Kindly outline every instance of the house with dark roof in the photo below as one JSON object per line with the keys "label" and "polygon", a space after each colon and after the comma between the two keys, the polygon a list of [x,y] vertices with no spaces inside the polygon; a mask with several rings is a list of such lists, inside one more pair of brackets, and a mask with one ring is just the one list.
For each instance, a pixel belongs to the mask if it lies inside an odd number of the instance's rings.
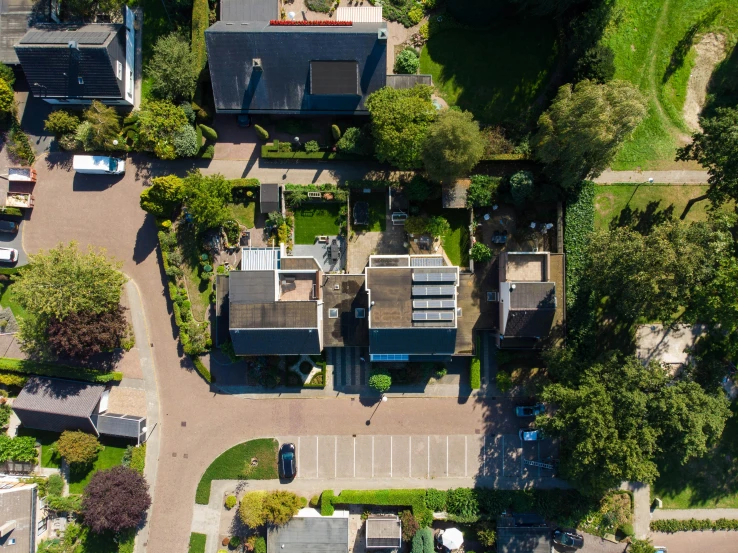
{"label": "house with dark roof", "polygon": [[276,15],[277,1],[265,1],[249,0],[244,3],[225,0],[221,9],[221,20],[206,30],[206,44],[216,109],[217,113],[282,114],[337,114],[341,115],[368,114],[365,101],[369,94],[387,85],[387,27],[385,22],[364,23],[327,21],[321,22],[280,21]]}
{"label": "house with dark roof", "polygon": [[376,255],[370,257],[366,271],[366,285],[369,307],[368,318],[370,358],[372,362],[393,361],[449,361],[455,350],[457,329],[457,290],[459,282],[459,267],[446,266],[442,256]]}
{"label": "house with dark roof", "polygon": [[24,553],[35,553],[37,541],[44,537],[47,531],[47,517],[46,510],[38,500],[38,492],[36,483],[23,482],[18,478],[6,476],[0,478],[0,550]]}
{"label": "house with dark roof", "polygon": [[128,7],[124,7],[124,24],[88,24],[84,25],[44,24],[31,27],[13,48],[26,76],[32,94],[52,104],[88,104],[96,99],[108,105],[134,106],[134,87],[135,43],[134,14]]}
{"label": "house with dark roof", "polygon": [[320,283],[323,273],[312,258],[306,258],[305,268],[294,269],[282,268],[280,248],[243,248],[240,271],[231,271],[228,279],[219,281],[221,286],[228,285],[228,328],[236,355],[273,355],[318,354],[323,350],[322,329],[322,290]]}
{"label": "house with dark roof", "polygon": [[146,418],[138,414],[118,413],[109,410],[111,388],[104,385],[55,378],[31,377],[13,403],[13,409],[24,427],[60,433],[66,430],[78,430],[97,435],[106,435],[132,439],[138,442],[145,438],[146,428]]}
{"label": "house with dark roof", "polygon": [[402,546],[402,533],[401,522],[398,516],[394,515],[378,516],[369,516],[365,523],[365,545],[367,549],[392,549],[399,550]]}
{"label": "house with dark roof", "polygon": [[280,188],[279,184],[273,183],[262,183],[260,186],[259,196],[260,206],[260,213],[267,214],[280,211]]}
{"label": "house with dark roof", "polygon": [[537,515],[531,514],[514,514],[499,517],[497,523],[497,553],[551,553],[552,549],[551,542],[551,530],[546,524],[544,519]]}
{"label": "house with dark roof", "polygon": [[282,526],[270,526],[267,532],[267,553],[349,553],[349,520],[347,511],[338,511],[331,517],[311,516],[296,516]]}
{"label": "house with dark roof", "polygon": [[552,270],[551,257],[557,255],[546,252],[505,252],[499,255],[499,331],[496,344],[501,348],[534,348],[541,347],[553,328],[563,309],[563,303],[559,295],[563,287],[563,261],[554,265],[556,275]]}

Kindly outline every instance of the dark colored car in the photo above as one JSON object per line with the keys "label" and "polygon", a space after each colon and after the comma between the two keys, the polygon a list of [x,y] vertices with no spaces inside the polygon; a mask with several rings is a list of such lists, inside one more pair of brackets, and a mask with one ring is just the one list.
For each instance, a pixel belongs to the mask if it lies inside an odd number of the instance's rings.
{"label": "dark colored car", "polygon": [[0,232],[17,233],[19,228],[19,224],[14,221],[4,220],[0,220]]}
{"label": "dark colored car", "polygon": [[573,530],[564,530],[558,527],[553,533],[553,539],[554,543],[567,547],[577,549],[583,548],[584,544],[583,536],[578,534]]}
{"label": "dark colored car", "polygon": [[295,445],[291,443],[287,444],[283,444],[280,448],[279,453],[279,473],[281,478],[288,479],[293,479],[296,475],[296,468]]}

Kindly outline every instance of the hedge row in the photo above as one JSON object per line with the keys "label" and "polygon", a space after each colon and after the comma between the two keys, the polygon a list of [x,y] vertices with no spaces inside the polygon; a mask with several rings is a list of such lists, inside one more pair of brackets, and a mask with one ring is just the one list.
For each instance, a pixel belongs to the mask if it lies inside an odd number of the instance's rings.
{"label": "hedge row", "polygon": [[194,0],[192,15],[192,23],[191,46],[192,51],[195,56],[195,61],[198,73],[204,69],[207,61],[207,55],[205,41],[205,31],[209,26],[209,9],[208,0]]}
{"label": "hedge row", "polygon": [[3,358],[0,358],[0,373],[12,373],[28,375],[34,375],[63,378],[98,383],[105,383],[115,381],[120,381],[123,377],[122,372],[114,372],[102,373],[98,370],[55,364],[23,359]]}
{"label": "hedge row", "polygon": [[0,209],[0,213],[1,215],[10,216],[18,216],[23,217],[24,214],[22,209],[21,208],[13,207],[6,207]]}
{"label": "hedge row", "polygon": [[260,181],[255,178],[240,178],[238,179],[231,179],[227,181],[231,184],[231,189],[238,189],[242,188],[251,189],[260,187]]}
{"label": "hedge row", "polygon": [[396,181],[378,180],[349,180],[344,184],[349,188],[358,188],[378,189],[391,187],[395,188],[399,186],[400,183]]}
{"label": "hedge row", "polygon": [[738,520],[721,518],[716,520],[698,519],[693,518],[688,520],[667,519],[659,520],[655,520],[650,523],[650,531],[659,532],[671,533],[683,531],[706,531],[708,530],[717,531],[721,530],[738,531]]}
{"label": "hedge row", "polygon": [[311,382],[318,376],[317,374],[312,377],[310,382],[303,383],[303,388],[324,389],[326,384],[326,372],[327,362],[321,359],[321,360],[315,362],[317,366],[321,368],[320,377],[321,375],[321,384]]}
{"label": "hedge row", "polygon": [[268,145],[261,145],[261,157],[269,159],[298,159],[321,160],[325,160],[346,159],[338,152],[306,152],[302,151],[294,152],[286,152],[274,151],[272,147]]}
{"label": "hedge row", "polygon": [[284,185],[284,190],[287,192],[334,192],[339,189],[339,185],[327,183],[323,184],[296,184],[288,183]]}
{"label": "hedge row", "polygon": [[565,219],[564,242],[564,249],[566,253],[566,297],[567,309],[574,306],[579,286],[579,281],[583,269],[587,261],[586,252],[590,237],[594,230],[595,208],[595,183],[585,180],[577,197],[567,202]]}
{"label": "hedge row", "polygon": [[481,349],[480,339],[477,337],[475,344],[475,355],[471,361],[470,366],[470,385],[473,390],[480,389],[481,385],[481,363],[480,359]]}
{"label": "hedge row", "polygon": [[205,366],[199,357],[200,356],[192,356],[191,358],[195,367],[198,372],[208,383],[212,383],[214,380],[209,370]]}
{"label": "hedge row", "polygon": [[[336,497],[330,489],[321,495],[321,514],[327,516],[324,511],[333,511],[335,505],[369,505],[386,506],[411,507],[413,514],[421,527],[431,526],[433,519],[433,513],[426,505],[426,491],[422,489],[404,490],[344,490]],[[324,508],[325,504],[330,502],[331,508]]]}
{"label": "hedge row", "polygon": [[526,160],[530,158],[525,154],[521,154],[511,153],[509,154],[493,154],[486,157],[483,157],[482,161],[515,161]]}

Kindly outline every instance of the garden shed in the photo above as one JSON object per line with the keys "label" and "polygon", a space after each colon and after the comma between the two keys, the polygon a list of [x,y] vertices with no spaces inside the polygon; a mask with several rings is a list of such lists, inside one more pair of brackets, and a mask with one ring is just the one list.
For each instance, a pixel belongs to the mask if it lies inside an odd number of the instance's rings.
{"label": "garden shed", "polygon": [[398,516],[377,516],[366,519],[366,549],[398,549],[402,547],[401,522]]}
{"label": "garden shed", "polygon": [[267,553],[348,553],[349,545],[349,521],[348,517],[335,516],[331,517],[298,517],[293,518],[286,524],[280,527],[270,527],[267,536]]}
{"label": "garden shed", "polygon": [[280,203],[279,199],[280,189],[279,184],[273,183],[262,183],[260,186],[260,211],[262,214],[266,214],[280,211]]}

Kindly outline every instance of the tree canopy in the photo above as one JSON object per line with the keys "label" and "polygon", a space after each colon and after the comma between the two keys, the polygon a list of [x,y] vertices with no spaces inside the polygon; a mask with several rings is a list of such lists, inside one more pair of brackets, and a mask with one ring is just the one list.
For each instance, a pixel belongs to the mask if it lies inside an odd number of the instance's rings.
{"label": "tree canopy", "polygon": [[472,113],[450,110],[442,111],[437,120],[430,127],[423,145],[422,157],[426,172],[431,179],[437,182],[449,182],[467,174],[480,160],[484,154],[486,143],[484,138],[480,132],[478,122],[474,121]]}
{"label": "tree canopy", "polygon": [[245,494],[239,506],[239,517],[244,524],[251,528],[257,528],[266,524],[283,525],[296,515],[300,508],[300,498],[293,493],[285,490],[279,490],[270,492],[260,491],[249,492]]}
{"label": "tree canopy", "polygon": [[123,530],[136,527],[151,504],[151,500],[148,490],[149,486],[143,476],[135,470],[122,466],[117,466],[110,469],[95,472],[83,493],[82,508],[85,523],[96,533],[102,533],[108,531],[119,532]]}
{"label": "tree canopy", "polygon": [[117,308],[120,303],[121,288],[127,279],[120,271],[121,263],[109,260],[104,249],[97,250],[91,247],[85,252],[80,251],[74,241],[66,245],[61,243],[55,248],[30,255],[30,264],[17,275],[14,287],[14,293],[17,300],[26,310],[37,316],[63,318],[74,312],[102,313]]}
{"label": "tree canopy", "polygon": [[109,150],[114,148],[113,141],[120,138],[121,126],[120,119],[114,107],[107,106],[94,99],[91,104],[84,112],[84,120],[89,123],[89,132],[85,146],[85,150]]}
{"label": "tree canopy", "polygon": [[564,351],[550,354],[549,368],[554,376],[564,377],[557,383],[547,386],[540,397],[543,401],[558,406],[552,415],[539,416],[535,422],[547,435],[561,438],[561,469],[563,477],[573,482],[585,493],[600,493],[617,486],[624,480],[652,483],[658,475],[656,460],[660,455],[668,455],[683,463],[693,457],[703,455],[720,436],[730,412],[727,399],[721,395],[710,396],[695,382],[675,381],[655,363],[645,366],[638,358],[613,356],[601,363],[573,368],[576,363]]}
{"label": "tree canopy", "polygon": [[143,210],[158,217],[171,218],[174,212],[182,202],[183,188],[183,182],[181,178],[175,175],[168,175],[152,179],[151,186],[143,190],[140,195],[140,205]]}
{"label": "tree canopy", "polygon": [[365,103],[370,113],[372,133],[375,140],[375,151],[377,159],[382,162],[386,162],[406,170],[420,168],[422,163],[421,155],[424,141],[431,123],[436,119],[436,111],[431,101],[432,88],[428,86],[418,85],[410,89],[397,89],[385,87],[371,94]]}
{"label": "tree canopy", "polygon": [[638,125],[646,115],[645,97],[631,84],[623,81],[614,81],[604,84],[598,84],[585,79],[574,86],[567,84],[560,88],[551,106],[539,117],[537,133],[533,137],[534,156],[546,166],[545,171],[565,189],[573,189],[586,179],[598,176],[608,165],[625,139]]}
{"label": "tree canopy", "polygon": [[731,108],[717,108],[714,117],[705,118],[700,121],[703,132],[694,133],[692,142],[679,150],[677,154],[677,160],[696,160],[709,171],[709,182],[708,196],[713,203],[720,204],[729,199],[738,200],[738,107]]}
{"label": "tree canopy", "polygon": [[153,49],[153,56],[146,66],[146,73],[152,82],[152,93],[157,97],[171,101],[190,100],[193,96],[199,72],[194,54],[190,48],[190,42],[178,33],[173,32],[168,35],[158,38]]}
{"label": "tree canopy", "polygon": [[56,443],[56,449],[59,454],[69,464],[87,465],[92,463],[96,459],[99,452],[102,448],[96,436],[84,432],[67,430],[62,433]]}
{"label": "tree canopy", "polygon": [[145,150],[154,152],[155,155],[161,159],[173,159],[177,156],[173,142],[176,134],[182,127],[189,124],[186,114],[182,108],[167,101],[148,100],[143,102],[139,115],[139,134],[141,145]]}
{"label": "tree canopy", "polygon": [[71,313],[62,319],[51,316],[46,331],[50,348],[56,355],[78,359],[84,361],[97,354],[111,351],[120,346],[121,342],[126,335],[128,324],[125,314],[125,310],[121,305],[115,308],[101,313],[81,312]]}
{"label": "tree canopy", "polygon": [[0,78],[0,118],[5,119],[15,113],[16,108],[13,90],[11,86],[4,80]]}
{"label": "tree canopy", "polygon": [[231,184],[220,174],[204,176],[198,171],[192,171],[183,180],[183,196],[186,209],[198,231],[202,231],[220,226],[228,217],[226,205],[232,198]]}

